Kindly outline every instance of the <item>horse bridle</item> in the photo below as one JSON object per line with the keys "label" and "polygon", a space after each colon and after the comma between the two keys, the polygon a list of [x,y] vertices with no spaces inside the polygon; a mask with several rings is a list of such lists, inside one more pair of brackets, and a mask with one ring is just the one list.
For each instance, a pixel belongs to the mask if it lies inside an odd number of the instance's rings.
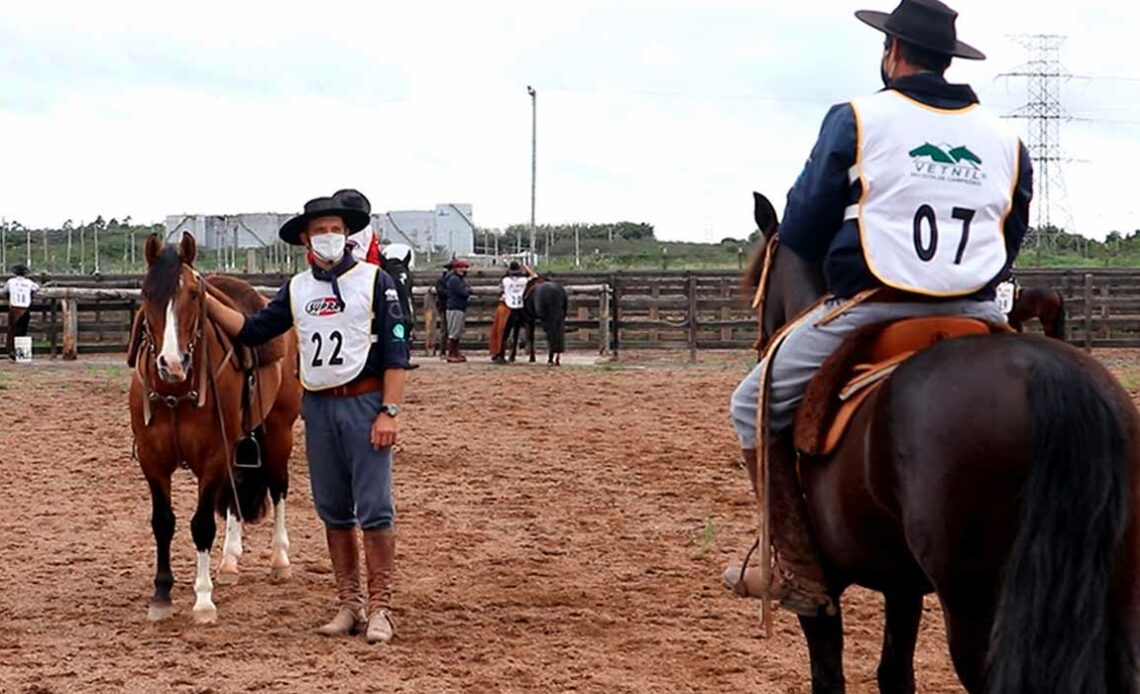
{"label": "horse bridle", "polygon": [[751,305],[752,309],[756,312],[758,321],[758,336],[755,346],[757,352],[762,352],[768,340],[765,335],[764,312],[771,272],[779,242],[779,235],[777,231],[771,235],[765,243],[763,263],[761,273]]}
{"label": "horse bridle", "polygon": [[161,402],[172,410],[176,409],[182,402],[190,401],[197,407],[202,405],[205,393],[205,372],[208,368],[198,364],[200,387],[194,389],[191,374],[195,373],[195,357],[198,346],[203,341],[205,324],[207,320],[206,288],[204,278],[195,270],[194,275],[200,287],[199,315],[187,346],[187,352],[189,356],[187,370],[187,380],[192,384],[189,391],[179,394],[165,394],[157,392],[146,375],[149,367],[145,365],[152,359],[157,345],[152,337],[151,328],[145,314],[142,319],[142,330],[140,350],[146,354],[146,360],[139,360],[142,379],[147,391],[146,396],[149,403]]}

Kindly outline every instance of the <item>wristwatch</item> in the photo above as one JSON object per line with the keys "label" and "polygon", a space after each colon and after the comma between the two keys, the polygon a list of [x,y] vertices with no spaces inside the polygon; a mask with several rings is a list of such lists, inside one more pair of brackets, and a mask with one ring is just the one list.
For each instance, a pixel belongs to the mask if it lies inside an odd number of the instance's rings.
{"label": "wristwatch", "polygon": [[399,414],[400,410],[399,406],[395,404],[385,404],[380,406],[380,413],[385,414],[391,417],[395,417]]}

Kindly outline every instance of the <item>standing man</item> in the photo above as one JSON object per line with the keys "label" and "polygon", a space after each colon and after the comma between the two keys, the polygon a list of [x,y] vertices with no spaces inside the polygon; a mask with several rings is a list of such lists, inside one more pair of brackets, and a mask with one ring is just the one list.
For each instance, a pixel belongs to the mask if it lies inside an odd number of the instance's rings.
{"label": "standing man", "polygon": [[518,333],[523,319],[524,295],[529,279],[536,275],[528,266],[524,268],[516,261],[512,261],[509,267],[508,274],[502,281],[502,300],[510,312],[506,322],[499,351],[492,360],[496,363],[506,363],[505,354],[508,342],[513,346],[510,361],[515,361]]}
{"label": "standing man", "polygon": [[[824,303],[789,332],[772,365],[769,451],[770,512],[777,565],[775,586],[760,585],[758,570],[749,570],[739,582],[739,567],[728,567],[723,580],[742,595],[771,598],[798,615],[812,617],[833,602],[799,486],[792,432],[795,411],[812,377],[830,354],[859,328],[887,320],[930,315],[963,315],[1001,324],[1006,319],[995,300],[995,287],[1016,259],[1027,227],[1033,175],[1027,150],[995,113],[981,106],[969,85],[949,83],[943,76],[954,57],[983,60],[984,54],[956,39],[956,12],[937,0],[903,0],[892,12],[858,11],[855,17],[886,34],[880,67],[884,90],[832,107],[825,118],[816,145],[789,195],[779,230],[781,248],[823,268],[829,295]],[[766,365],[762,362],[740,384],[731,398],[731,413],[751,476],[755,479],[759,377]],[[820,318],[855,297],[862,298],[834,320],[821,324]]]}
{"label": "standing man", "polygon": [[333,199],[347,208],[359,210],[368,215],[369,223],[362,229],[349,236],[348,243],[354,257],[359,261],[379,266],[383,266],[382,251],[379,241],[371,224],[371,207],[369,199],[356,189],[342,189],[333,194]]}
{"label": "standing man", "polygon": [[27,336],[30,317],[29,309],[34,295],[39,291],[40,285],[27,277],[29,270],[25,265],[19,264],[12,268],[13,276],[5,284],[9,305],[7,321],[6,353],[10,361],[16,361],[15,348],[15,338]]}
{"label": "standing man", "polygon": [[472,292],[466,278],[470,264],[464,259],[460,258],[453,261],[453,268],[446,282],[447,308],[446,313],[447,319],[448,351],[447,362],[452,363],[460,363],[468,361],[460,350],[460,341],[465,330],[466,314],[469,298]]}
{"label": "standing man", "polygon": [[452,261],[448,261],[443,267],[443,271],[434,286],[438,326],[439,346],[439,355],[441,360],[445,359],[447,355],[443,344],[447,339],[448,330],[447,325],[447,283],[454,266]]}
{"label": "standing man", "polygon": [[[375,265],[358,262],[347,248],[347,236],[369,224],[369,215],[330,196],[307,201],[303,213],[289,220],[278,232],[284,242],[309,248],[313,258],[311,268],[293,277],[264,310],[247,317],[209,297],[208,315],[239,343],[257,346],[293,328],[298,339],[307,453],[314,503],[326,530],[326,537],[338,587],[339,609],[333,620],[318,629],[321,634],[339,636],[365,631],[368,642],[388,642],[394,634],[391,606],[394,579],[395,513],[391,489],[392,455],[409,357],[402,311],[393,280]],[[362,529],[367,580],[367,613],[360,582],[356,527]]]}

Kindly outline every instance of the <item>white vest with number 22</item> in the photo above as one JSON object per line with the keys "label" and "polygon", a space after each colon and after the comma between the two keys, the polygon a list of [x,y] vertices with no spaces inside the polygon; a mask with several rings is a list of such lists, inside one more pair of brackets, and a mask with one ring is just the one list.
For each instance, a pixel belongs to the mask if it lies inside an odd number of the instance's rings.
{"label": "white vest with number 22", "polygon": [[996,115],[977,105],[957,110],[936,109],[910,99],[892,89],[852,101],[857,131],[857,160],[849,175],[862,183],[862,195],[859,203],[848,208],[846,218],[858,220],[863,253],[870,270],[885,286],[931,296],[958,296],[972,294],[989,283],[1001,272],[1007,259],[1003,228],[1012,206],[1013,190],[1018,178],[1019,140]]}
{"label": "white vest with number 22", "polygon": [[358,263],[336,279],[344,304],[343,309],[339,309],[330,283],[314,279],[311,270],[294,276],[290,282],[290,304],[300,352],[300,377],[305,390],[319,391],[349,383],[361,373],[366,363],[369,351],[375,339],[372,331],[373,303],[378,267],[367,263]]}

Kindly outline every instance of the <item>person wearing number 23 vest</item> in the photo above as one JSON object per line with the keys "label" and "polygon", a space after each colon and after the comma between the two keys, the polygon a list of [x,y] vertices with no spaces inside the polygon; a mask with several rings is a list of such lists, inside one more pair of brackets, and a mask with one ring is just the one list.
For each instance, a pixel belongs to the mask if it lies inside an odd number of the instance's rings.
{"label": "person wearing number 23 vest", "polygon": [[[931,315],[963,315],[1002,324],[1007,319],[995,300],[995,287],[1009,272],[1026,232],[1032,189],[1032,168],[1027,149],[994,113],[983,107],[969,85],[949,83],[943,75],[954,57],[981,60],[986,56],[956,38],[956,12],[937,0],[904,0],[890,13],[862,10],[855,17],[886,34],[879,70],[885,89],[830,108],[810,157],[788,195],[779,233],[781,246],[822,267],[829,296],[790,332],[771,363],[768,449],[772,535],[777,564],[773,586],[760,585],[759,570],[729,567],[723,576],[726,585],[740,595],[773,598],[783,607],[804,617],[832,607],[798,485],[792,431],[795,410],[815,372],[857,328],[894,319]],[[730,412],[750,471],[755,471],[759,377],[766,365],[763,361],[741,382],[731,397]],[[821,325],[819,319],[845,303],[851,308]]]}
{"label": "person wearing number 23 vest", "polygon": [[[376,265],[355,259],[347,242],[348,234],[360,231],[370,222],[367,212],[334,196],[313,199],[305,204],[303,213],[287,221],[278,232],[283,241],[309,248],[311,268],[293,277],[261,312],[245,317],[213,301],[208,304],[209,315],[241,344],[258,345],[293,328],[298,339],[307,453],[314,503],[324,527],[338,588],[339,608],[333,620],[317,629],[320,634],[339,636],[365,631],[368,642],[388,642],[395,632],[391,606],[394,579],[395,513],[391,490],[392,453],[408,361],[408,347],[403,312],[394,280]],[[356,526],[362,529],[367,582],[366,591],[361,589]]]}

